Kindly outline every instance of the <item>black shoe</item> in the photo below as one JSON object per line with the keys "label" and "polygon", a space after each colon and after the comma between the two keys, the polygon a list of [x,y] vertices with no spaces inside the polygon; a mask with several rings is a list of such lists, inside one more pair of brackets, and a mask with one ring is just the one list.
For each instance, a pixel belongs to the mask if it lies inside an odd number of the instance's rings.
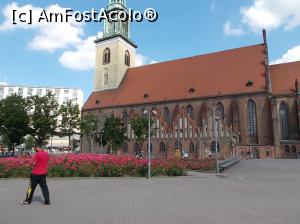
{"label": "black shoe", "polygon": [[22,201],[18,204],[23,205],[29,205],[31,203],[29,202],[25,200],[26,201]]}
{"label": "black shoe", "polygon": [[45,205],[50,205],[50,202],[44,202]]}

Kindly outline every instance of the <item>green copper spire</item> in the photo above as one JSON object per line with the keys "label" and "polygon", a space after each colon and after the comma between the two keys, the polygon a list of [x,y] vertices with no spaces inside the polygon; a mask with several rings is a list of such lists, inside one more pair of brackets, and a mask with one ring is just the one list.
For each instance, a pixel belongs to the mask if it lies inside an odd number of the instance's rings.
{"label": "green copper spire", "polygon": [[122,5],[123,6],[126,8],[126,0],[109,0],[108,9],[110,9],[110,6]]}
{"label": "green copper spire", "polygon": [[[130,22],[128,21],[124,22],[120,21],[114,22],[105,21],[104,24],[104,38],[107,37],[112,37],[117,35],[121,35],[127,39],[130,39]],[[107,7],[107,11],[108,13],[112,11],[124,11],[128,14],[127,8],[126,5],[126,0],[109,0],[109,3]]]}

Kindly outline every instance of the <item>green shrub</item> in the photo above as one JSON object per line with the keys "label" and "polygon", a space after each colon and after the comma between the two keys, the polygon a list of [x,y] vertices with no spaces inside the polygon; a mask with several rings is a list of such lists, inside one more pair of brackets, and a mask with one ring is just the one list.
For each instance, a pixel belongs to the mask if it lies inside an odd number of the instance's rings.
{"label": "green shrub", "polygon": [[148,172],[148,168],[147,165],[143,165],[138,167],[137,167],[136,171],[136,175],[134,176],[146,177]]}
{"label": "green shrub", "polygon": [[65,176],[64,169],[63,165],[57,165],[49,167],[48,172],[49,177],[63,177]]}
{"label": "green shrub", "polygon": [[11,170],[11,176],[19,178],[24,178],[29,177],[31,172],[31,168],[27,167],[17,167]]}
{"label": "green shrub", "polygon": [[80,177],[90,177],[94,176],[94,172],[93,171],[95,170],[92,164],[84,163],[83,163],[78,167],[77,174]]}
{"label": "green shrub", "polygon": [[184,171],[184,170],[178,167],[174,166],[171,167],[166,170],[166,172],[168,176],[179,176],[183,175]]}

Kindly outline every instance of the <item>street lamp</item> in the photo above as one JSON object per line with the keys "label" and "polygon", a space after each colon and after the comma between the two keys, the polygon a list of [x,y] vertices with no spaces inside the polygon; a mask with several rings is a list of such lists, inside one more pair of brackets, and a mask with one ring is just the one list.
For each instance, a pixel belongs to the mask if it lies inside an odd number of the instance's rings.
{"label": "street lamp", "polygon": [[234,155],[234,149],[233,151],[234,145],[233,147],[234,144],[232,140],[233,136],[232,135],[232,125],[230,125],[229,128],[230,128],[229,133],[230,137],[229,135],[230,139],[230,151],[231,155],[229,156],[233,157]]}
{"label": "street lamp", "polygon": [[249,130],[249,154],[248,152],[249,156],[249,160],[251,157],[252,152],[251,145],[252,142],[251,137],[251,130]]}
{"label": "street lamp", "polygon": [[[241,137],[241,133],[239,131],[238,134],[238,140],[237,145],[240,146]],[[235,147],[235,155],[237,158],[237,151]],[[239,154],[239,156],[240,156],[240,155]]]}
{"label": "street lamp", "polygon": [[216,159],[216,173],[220,172],[219,171],[218,156],[218,139],[219,129],[218,131],[219,127],[219,121],[220,119],[217,115],[215,119],[217,125],[216,128],[217,128],[217,132],[215,138],[215,143]]}
{"label": "street lamp", "polygon": [[91,122],[91,126],[93,130],[90,131],[91,141],[91,153],[95,153],[93,152],[94,150],[93,142],[94,138],[94,134],[97,132],[94,130],[95,122]]}
{"label": "street lamp", "polygon": [[157,114],[156,110],[150,110],[152,111],[145,110],[144,109],[143,114],[147,115],[148,113],[148,179],[150,179],[151,175],[151,116],[152,114],[155,115]]}
{"label": "street lamp", "polygon": [[[2,126],[1,124],[0,129],[5,129],[7,131],[8,131],[8,127],[7,129],[3,124]],[[1,130],[0,131],[0,140],[3,141],[3,137],[1,133]]]}
{"label": "street lamp", "polygon": [[182,149],[180,141],[180,136],[183,131],[181,131],[183,130],[179,128],[179,123],[176,132],[177,130],[177,149]]}
{"label": "street lamp", "polygon": [[1,129],[6,127],[3,126],[2,124],[0,127],[0,141],[1,143],[3,141],[3,137],[1,133]]}
{"label": "street lamp", "polygon": [[100,133],[100,148],[102,154],[103,151],[103,137],[104,131],[103,129]]}

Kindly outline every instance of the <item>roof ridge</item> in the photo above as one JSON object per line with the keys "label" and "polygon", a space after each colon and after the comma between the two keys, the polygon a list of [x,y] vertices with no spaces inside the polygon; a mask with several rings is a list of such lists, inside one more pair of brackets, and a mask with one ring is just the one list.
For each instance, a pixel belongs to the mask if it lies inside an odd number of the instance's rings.
{"label": "roof ridge", "polygon": [[170,60],[159,62],[151,64],[148,64],[140,66],[128,68],[128,70],[141,68],[153,66],[160,64],[166,63],[170,63],[180,61],[196,58],[212,55],[223,53],[234,51],[242,49],[250,48],[253,47],[262,46],[265,44],[263,43],[259,44],[244,46],[236,48],[226,49],[227,50],[222,50],[215,52],[211,52],[203,54],[191,56],[190,57],[186,57]]}
{"label": "roof ridge", "polygon": [[285,62],[276,64],[272,64],[269,66],[275,66],[286,65],[291,64],[300,63],[300,60],[296,60],[298,61]]}
{"label": "roof ridge", "polygon": [[117,87],[112,89],[108,89],[100,90],[92,91],[92,93],[96,93],[103,92],[105,93],[110,92],[117,91],[121,88],[119,87]]}
{"label": "roof ridge", "polygon": [[[258,44],[201,55],[155,64],[132,68],[128,68],[118,88],[99,91],[95,91],[89,99],[87,104],[85,104],[84,109],[95,108],[104,108],[108,106],[114,106],[138,104],[138,103],[161,102],[172,99],[183,99],[200,98],[204,96],[226,95],[234,94],[242,92],[249,93],[266,91],[266,85],[265,70],[264,62],[266,53],[264,44]],[[254,81],[251,87],[246,86],[249,80]],[[102,101],[101,105],[95,105],[97,99]],[[195,90],[190,91],[191,87]]]}

